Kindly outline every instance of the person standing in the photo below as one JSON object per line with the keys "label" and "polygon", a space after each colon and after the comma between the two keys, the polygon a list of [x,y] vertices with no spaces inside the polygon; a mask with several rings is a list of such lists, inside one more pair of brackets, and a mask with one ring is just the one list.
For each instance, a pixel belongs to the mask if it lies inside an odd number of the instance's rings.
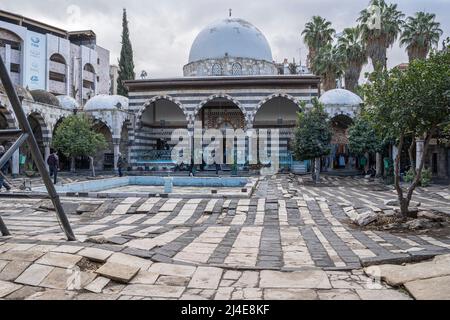
{"label": "person standing", "polygon": [[59,167],[59,158],[56,151],[53,150],[47,160],[47,163],[49,167],[50,176],[54,178],[54,184],[57,184],[57,178]]}
{"label": "person standing", "polygon": [[[8,192],[11,188],[6,182],[4,176],[5,174],[6,176],[9,165],[9,161],[1,168],[0,169],[0,192],[3,186]],[[2,158],[6,151],[5,147],[0,145],[0,158]]]}
{"label": "person standing", "polygon": [[118,158],[117,165],[118,169],[119,177],[123,177],[123,168],[125,164],[125,162],[122,156],[123,155],[119,153]]}

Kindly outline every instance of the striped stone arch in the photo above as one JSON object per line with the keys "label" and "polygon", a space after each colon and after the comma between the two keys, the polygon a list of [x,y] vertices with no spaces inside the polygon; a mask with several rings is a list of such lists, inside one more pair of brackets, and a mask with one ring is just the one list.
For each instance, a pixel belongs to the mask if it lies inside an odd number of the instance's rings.
{"label": "striped stone arch", "polygon": [[299,100],[292,96],[288,94],[284,93],[275,93],[277,94],[272,94],[269,96],[260,101],[251,115],[251,122],[254,122],[257,112],[259,111],[262,106],[271,100],[277,98],[284,98],[289,100],[299,106],[299,112],[300,110],[300,100]]}
{"label": "striped stone arch", "polygon": [[91,115],[91,119],[92,119],[93,126],[95,126],[99,124],[105,125],[108,129],[112,137],[114,137],[114,131],[112,127],[109,122],[104,119],[101,117],[97,117],[93,115]]}
{"label": "striped stone arch", "polygon": [[245,117],[246,117],[247,113],[245,109],[239,101],[229,95],[225,94],[216,94],[210,96],[206,99],[201,102],[195,109],[194,112],[194,118],[195,118],[203,107],[208,103],[218,98],[222,98],[227,100],[233,103],[234,104],[241,110]]}
{"label": "striped stone arch", "polygon": [[188,111],[182,103],[176,99],[168,95],[160,95],[154,97],[146,102],[141,108],[137,114],[136,121],[136,128],[140,128],[141,127],[141,123],[142,117],[147,108],[148,107],[153,103],[160,100],[164,100],[169,101],[177,105],[181,110],[185,116],[187,121],[189,121]]}
{"label": "striped stone arch", "polygon": [[8,127],[7,128],[9,129],[18,128],[18,124],[16,120],[14,115],[7,107],[0,104],[0,114],[2,114],[5,118],[7,122]]}
{"label": "striped stone arch", "polygon": [[41,128],[43,143],[50,143],[52,140],[52,132],[44,117],[39,110],[35,109],[32,109],[27,115],[27,117],[31,117],[35,119],[39,124]]}

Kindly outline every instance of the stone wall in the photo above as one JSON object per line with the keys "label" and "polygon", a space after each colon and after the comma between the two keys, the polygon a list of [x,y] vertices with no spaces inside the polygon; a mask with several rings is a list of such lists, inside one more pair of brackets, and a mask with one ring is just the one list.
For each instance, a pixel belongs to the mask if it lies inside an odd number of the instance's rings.
{"label": "stone wall", "polygon": [[[194,77],[209,76],[237,76],[241,75],[245,76],[250,75],[274,75],[278,74],[276,66],[271,62],[261,60],[257,60],[245,58],[236,58],[226,57],[228,58],[216,59],[210,59],[193,62],[184,66],[184,76]],[[234,74],[233,70],[238,70],[233,68],[233,66],[240,66],[241,74]],[[220,70],[220,72],[215,72]]]}

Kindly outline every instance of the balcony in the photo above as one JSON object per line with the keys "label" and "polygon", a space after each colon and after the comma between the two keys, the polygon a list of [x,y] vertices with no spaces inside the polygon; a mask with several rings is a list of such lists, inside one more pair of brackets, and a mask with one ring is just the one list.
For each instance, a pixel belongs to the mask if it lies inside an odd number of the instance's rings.
{"label": "balcony", "polygon": [[66,75],[66,66],[65,64],[57,63],[59,62],[50,61],[49,67],[49,71],[52,72],[60,74]]}
{"label": "balcony", "polygon": [[21,64],[21,51],[17,50],[13,50],[12,48],[11,53],[11,63],[17,64]]}
{"label": "balcony", "polygon": [[83,71],[83,80],[93,83],[95,82],[95,74],[91,72],[84,70]]}
{"label": "balcony", "polygon": [[49,91],[54,94],[59,95],[65,95],[66,93],[66,83],[53,80],[49,80]]}

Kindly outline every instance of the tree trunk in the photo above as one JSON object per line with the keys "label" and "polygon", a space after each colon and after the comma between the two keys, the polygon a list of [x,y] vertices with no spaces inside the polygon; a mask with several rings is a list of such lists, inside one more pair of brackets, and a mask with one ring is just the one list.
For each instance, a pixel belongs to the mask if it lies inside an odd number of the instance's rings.
{"label": "tree trunk", "polygon": [[318,183],[320,182],[321,160],[320,156],[319,158],[315,158],[315,182]]}
{"label": "tree trunk", "polygon": [[404,141],[404,136],[403,132],[400,136],[400,139],[398,147],[398,152],[395,159],[394,182],[397,193],[400,206],[401,213],[404,218],[407,217],[408,213],[408,209],[409,203],[405,203],[404,198],[403,190],[400,184],[400,169],[401,151],[403,147]]}
{"label": "tree trunk", "polygon": [[416,174],[416,176],[414,180],[407,190],[407,195],[408,205],[411,200],[414,192],[414,191],[419,184],[421,180],[422,172],[424,168],[425,160],[428,154],[428,151],[431,140],[434,133],[437,127],[433,127],[427,134],[424,144],[423,155],[418,167]]}
{"label": "tree trunk", "polygon": [[416,139],[414,138],[413,137],[412,142],[408,150],[409,159],[410,161],[410,165],[415,175],[417,175],[415,162],[414,157],[414,153],[413,155],[415,145],[416,143]]}
{"label": "tree trunk", "polygon": [[89,158],[90,160],[90,164],[92,172],[92,177],[95,177],[96,175],[94,163],[94,159],[91,155]]}
{"label": "tree trunk", "polygon": [[311,161],[311,176],[313,181],[315,181],[316,180],[315,175],[316,174],[315,169],[315,162],[313,158]]}
{"label": "tree trunk", "polygon": [[71,157],[71,165],[70,170],[73,174],[76,170],[75,161],[75,157]]}

